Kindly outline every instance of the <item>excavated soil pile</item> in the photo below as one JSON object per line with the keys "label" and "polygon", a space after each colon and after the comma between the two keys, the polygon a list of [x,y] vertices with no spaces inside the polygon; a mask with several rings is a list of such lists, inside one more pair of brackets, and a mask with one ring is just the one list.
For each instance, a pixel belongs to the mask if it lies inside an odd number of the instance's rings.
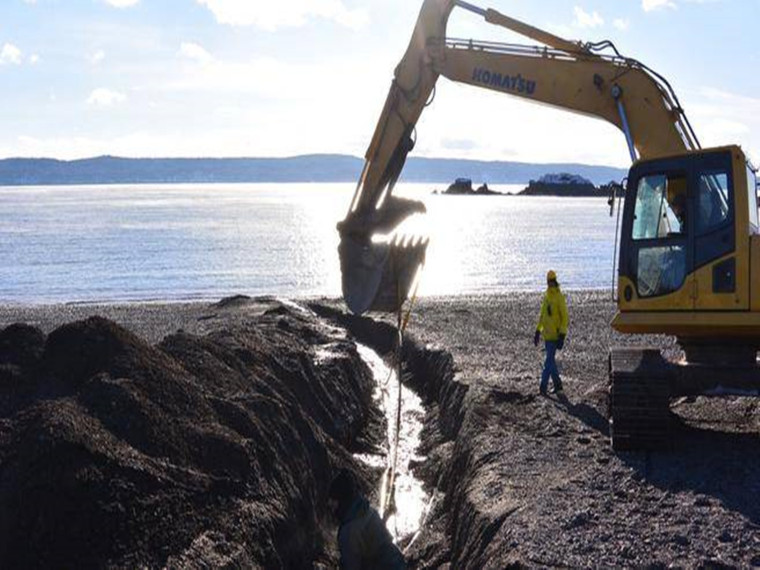
{"label": "excavated soil pile", "polygon": [[[204,321],[205,335],[177,332],[154,346],[113,322],[97,316],[61,326],[47,335],[33,326],[11,325],[0,332],[0,560],[4,567],[222,567],[311,568],[313,559],[333,560],[334,526],[326,518],[325,491],[337,468],[356,465],[349,453],[374,450],[383,431],[383,418],[372,406],[373,379],[351,342],[310,315],[272,302],[268,310],[247,317],[243,299],[230,306],[221,303]],[[235,311],[235,318],[225,318],[225,311]]]}

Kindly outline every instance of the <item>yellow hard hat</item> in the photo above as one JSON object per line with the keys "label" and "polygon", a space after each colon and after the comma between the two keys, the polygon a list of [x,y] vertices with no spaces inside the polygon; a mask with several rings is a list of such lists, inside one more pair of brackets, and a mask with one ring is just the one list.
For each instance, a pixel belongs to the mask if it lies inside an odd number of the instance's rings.
{"label": "yellow hard hat", "polygon": [[547,274],[547,281],[555,281],[557,280],[557,276],[555,271],[553,270],[549,270]]}

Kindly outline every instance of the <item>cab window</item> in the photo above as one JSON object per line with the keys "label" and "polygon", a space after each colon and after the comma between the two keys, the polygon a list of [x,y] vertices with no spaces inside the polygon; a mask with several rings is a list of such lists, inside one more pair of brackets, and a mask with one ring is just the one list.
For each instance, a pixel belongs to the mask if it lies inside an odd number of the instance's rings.
{"label": "cab window", "polygon": [[754,171],[747,167],[747,191],[749,210],[750,233],[757,233],[760,223],[758,219],[757,194],[757,183]]}
{"label": "cab window", "polygon": [[696,235],[703,235],[723,225],[730,217],[729,182],[729,175],[725,172],[712,172],[699,175],[696,200]]}
{"label": "cab window", "polygon": [[637,282],[639,295],[643,298],[652,297],[668,294],[680,289],[686,278],[686,248],[682,245],[672,245],[660,247],[647,247],[639,250],[638,261]]}
{"label": "cab window", "polygon": [[687,178],[685,174],[648,175],[640,179],[637,189],[634,216],[632,236],[634,240],[646,240],[664,238],[686,234],[687,198],[686,200]]}

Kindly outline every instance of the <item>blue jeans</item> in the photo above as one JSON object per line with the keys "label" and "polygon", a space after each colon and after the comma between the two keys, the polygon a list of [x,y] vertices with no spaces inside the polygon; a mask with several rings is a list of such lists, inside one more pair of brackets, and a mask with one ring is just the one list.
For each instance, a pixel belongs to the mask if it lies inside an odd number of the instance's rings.
{"label": "blue jeans", "polygon": [[541,378],[540,388],[541,392],[546,392],[548,385],[548,381],[551,376],[553,384],[555,390],[562,389],[562,383],[559,374],[559,370],[555,359],[557,348],[557,341],[545,341],[546,356],[543,370]]}

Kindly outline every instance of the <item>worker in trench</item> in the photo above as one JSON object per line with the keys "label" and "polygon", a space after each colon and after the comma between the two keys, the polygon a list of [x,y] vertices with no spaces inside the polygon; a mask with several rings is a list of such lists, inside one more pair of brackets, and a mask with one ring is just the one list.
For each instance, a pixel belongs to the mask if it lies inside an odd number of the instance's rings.
{"label": "worker in trench", "polygon": [[392,538],[379,514],[359,492],[354,478],[350,472],[343,468],[330,484],[328,504],[339,524],[338,533],[338,544],[340,552],[340,570],[406,570],[406,565],[403,555],[393,542]]}
{"label": "worker in trench", "polygon": [[543,297],[537,326],[534,337],[534,345],[537,347],[542,336],[545,344],[545,360],[541,377],[539,390],[541,395],[547,395],[548,381],[551,376],[555,393],[562,393],[563,387],[556,361],[556,353],[563,349],[568,328],[568,316],[566,300],[560,289],[556,273],[551,269],[547,274],[547,289]]}

